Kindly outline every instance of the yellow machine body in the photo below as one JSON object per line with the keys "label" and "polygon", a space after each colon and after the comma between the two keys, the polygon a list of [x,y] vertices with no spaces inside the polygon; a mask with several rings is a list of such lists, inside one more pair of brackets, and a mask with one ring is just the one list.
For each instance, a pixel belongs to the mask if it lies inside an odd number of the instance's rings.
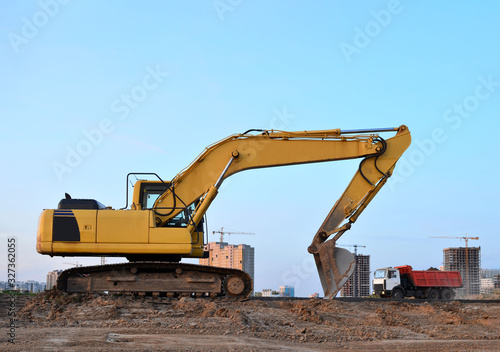
{"label": "yellow machine body", "polygon": [[[189,257],[195,249],[192,236],[186,227],[154,227],[153,212],[148,210],[139,211],[127,210],[89,210],[73,209],[71,210],[44,210],[40,218],[37,242],[37,251],[44,254],[55,255],[69,255],[96,256],[103,255],[124,256],[132,254],[156,254],[160,253],[177,254]],[[197,247],[202,248],[202,243]]]}

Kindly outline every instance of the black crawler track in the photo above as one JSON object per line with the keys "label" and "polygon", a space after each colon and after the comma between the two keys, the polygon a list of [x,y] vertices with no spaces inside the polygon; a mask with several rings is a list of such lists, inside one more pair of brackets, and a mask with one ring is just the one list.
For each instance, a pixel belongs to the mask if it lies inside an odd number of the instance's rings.
{"label": "black crawler track", "polygon": [[253,291],[253,283],[249,275],[241,270],[172,262],[131,262],[127,263],[70,268],[64,271],[58,276],[57,287],[62,292],[98,292],[107,291],[115,293],[152,294],[156,293],[161,294],[187,295],[191,294],[217,296],[225,296],[240,299],[247,299]]}

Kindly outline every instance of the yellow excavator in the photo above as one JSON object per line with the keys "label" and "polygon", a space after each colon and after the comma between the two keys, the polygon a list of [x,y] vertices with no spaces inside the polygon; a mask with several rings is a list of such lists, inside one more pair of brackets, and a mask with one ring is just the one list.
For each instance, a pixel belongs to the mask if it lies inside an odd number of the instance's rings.
{"label": "yellow excavator", "polygon": [[[308,251],[314,255],[325,298],[333,298],[354,271],[355,261],[353,254],[334,245],[342,234],[347,231],[391,175],[397,161],[411,143],[409,128],[403,125],[396,128],[357,130],[344,130],[340,129],[290,132],[271,130],[250,130],[244,133],[232,135],[208,147],[186,168],[169,181],[165,181],[155,174],[134,173],[127,176],[127,204],[122,209],[111,209],[92,199],[72,199],[68,194],[60,201],[57,209],[45,209],[40,216],[36,248],[39,253],[54,256],[115,256],[128,258],[128,263],[71,268],[60,274],[56,287],[65,292],[114,292],[149,293],[172,295],[226,296],[236,298],[246,298],[253,292],[253,283],[249,275],[241,270],[182,263],[181,258],[206,258],[208,253],[204,249],[204,215],[217,194],[224,179],[240,171],[260,168],[361,158],[359,167],[347,188],[333,207],[314,237]],[[133,188],[133,200],[128,206],[129,178],[132,174],[141,177],[148,175],[155,180],[138,179]],[[384,139],[379,135],[384,132],[396,132],[391,138]]]}

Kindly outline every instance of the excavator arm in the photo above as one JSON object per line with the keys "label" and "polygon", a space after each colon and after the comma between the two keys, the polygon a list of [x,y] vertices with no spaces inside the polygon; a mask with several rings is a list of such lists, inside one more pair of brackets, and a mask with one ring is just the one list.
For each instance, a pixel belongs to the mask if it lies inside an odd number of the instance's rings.
{"label": "excavator arm", "polygon": [[408,147],[411,141],[410,133],[406,126],[399,126],[397,135],[386,141],[382,140],[383,148],[377,156],[367,156],[361,162],[357,172],[342,195],[333,207],[314,237],[308,251],[314,256],[319,275],[326,298],[333,298],[348,279],[355,269],[355,258],[349,251],[335,246],[336,241],[347,231],[387,181],[394,169],[396,162]]}
{"label": "excavator arm", "polygon": [[[198,204],[192,216],[188,228],[194,237],[199,222],[214,199],[224,179],[238,172],[249,169],[350,159],[363,158],[355,175],[318,230],[308,250],[314,256],[320,278],[326,297],[333,298],[355,269],[355,259],[349,251],[335,246],[336,242],[344,232],[348,230],[362,212],[390,177],[397,161],[411,143],[410,131],[404,125],[397,128],[370,130],[344,131],[338,129],[321,131],[288,132],[258,130],[259,134],[249,134],[252,130],[245,133],[231,136],[210,146],[190,165],[172,180],[170,188],[158,198],[155,204],[156,214],[156,223],[160,226],[178,213],[178,203],[189,205],[198,200]],[[374,133],[395,131],[397,135],[385,140]],[[160,212],[168,209],[172,211],[166,215]]]}

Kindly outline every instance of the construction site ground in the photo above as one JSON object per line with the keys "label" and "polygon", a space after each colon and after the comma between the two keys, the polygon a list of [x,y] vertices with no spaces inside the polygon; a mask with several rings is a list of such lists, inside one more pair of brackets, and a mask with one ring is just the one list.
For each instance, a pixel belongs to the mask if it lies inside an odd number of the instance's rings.
{"label": "construction site ground", "polygon": [[[0,326],[0,350],[7,351],[325,351],[340,350],[363,351],[500,351],[500,304],[498,300],[471,301],[431,302],[410,299],[399,301],[384,299],[347,300],[251,298],[243,302],[220,298],[176,298],[121,295],[77,294],[69,295],[51,291],[32,296],[20,296],[0,295],[0,309],[3,320]],[[12,329],[7,311],[15,306],[16,315],[14,344],[8,341]]]}

